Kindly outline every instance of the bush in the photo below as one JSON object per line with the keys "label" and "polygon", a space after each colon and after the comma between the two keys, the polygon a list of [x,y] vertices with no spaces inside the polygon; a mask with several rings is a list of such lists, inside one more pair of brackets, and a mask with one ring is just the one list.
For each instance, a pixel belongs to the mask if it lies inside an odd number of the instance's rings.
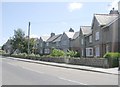
{"label": "bush", "polygon": [[26,57],[30,59],[31,58],[35,58],[35,54],[31,53],[33,54],[30,54]]}
{"label": "bush", "polygon": [[7,53],[3,50],[0,50],[0,55],[5,54]]}
{"label": "bush", "polygon": [[56,49],[53,49],[50,55],[51,56],[56,57],[60,57],[65,55],[64,51]]}
{"label": "bush", "polygon": [[10,56],[15,57],[22,58],[26,58],[27,56],[27,54],[25,53],[20,53],[18,54],[13,54]]}
{"label": "bush", "polygon": [[80,53],[77,52],[72,50],[71,52],[70,49],[67,53],[67,56],[72,57],[80,57]]}
{"label": "bush", "polygon": [[120,53],[114,52],[116,53],[110,52],[109,52],[105,54],[104,57],[105,58],[120,58]]}
{"label": "bush", "polygon": [[120,53],[114,52],[116,53],[110,52],[108,54],[107,52],[104,56],[104,58],[107,58],[109,63],[109,66],[112,67],[118,67],[119,65],[119,63]]}

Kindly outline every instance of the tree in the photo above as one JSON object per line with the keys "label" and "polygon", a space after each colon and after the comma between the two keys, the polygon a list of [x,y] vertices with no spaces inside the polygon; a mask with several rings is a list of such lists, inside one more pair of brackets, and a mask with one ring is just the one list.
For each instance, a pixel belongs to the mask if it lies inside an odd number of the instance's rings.
{"label": "tree", "polygon": [[12,42],[11,40],[12,43],[11,43],[14,51],[17,49],[22,52],[24,47],[25,35],[24,31],[21,30],[23,29],[16,29],[18,30],[14,30],[14,35],[12,39],[11,38]]}

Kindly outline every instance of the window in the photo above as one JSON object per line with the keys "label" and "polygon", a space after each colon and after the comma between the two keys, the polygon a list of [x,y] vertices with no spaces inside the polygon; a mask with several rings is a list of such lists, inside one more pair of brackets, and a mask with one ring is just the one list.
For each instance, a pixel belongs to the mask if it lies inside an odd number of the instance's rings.
{"label": "window", "polygon": [[95,56],[98,57],[100,56],[100,50],[99,46],[95,46]]}
{"label": "window", "polygon": [[86,56],[93,56],[93,48],[86,48]]}
{"label": "window", "polygon": [[49,54],[49,49],[46,49],[44,50],[45,54]]}
{"label": "window", "polygon": [[89,42],[92,43],[92,36],[89,36]]}
{"label": "window", "polygon": [[81,41],[82,46],[84,43],[82,38]]}
{"label": "window", "polygon": [[99,40],[99,32],[96,32],[95,36],[95,40]]}

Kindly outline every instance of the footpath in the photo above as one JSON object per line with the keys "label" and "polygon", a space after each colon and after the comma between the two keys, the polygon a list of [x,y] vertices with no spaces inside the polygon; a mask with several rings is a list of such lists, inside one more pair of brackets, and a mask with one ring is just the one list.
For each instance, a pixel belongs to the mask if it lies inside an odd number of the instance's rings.
{"label": "footpath", "polygon": [[7,58],[15,60],[27,62],[34,63],[42,64],[47,65],[59,67],[68,68],[82,70],[96,72],[108,74],[119,75],[120,75],[120,71],[118,71],[118,67],[114,68],[99,68],[87,66],[79,65],[75,65],[60,63],[48,62],[36,60],[24,59],[18,58],[8,57],[4,57],[2,58]]}

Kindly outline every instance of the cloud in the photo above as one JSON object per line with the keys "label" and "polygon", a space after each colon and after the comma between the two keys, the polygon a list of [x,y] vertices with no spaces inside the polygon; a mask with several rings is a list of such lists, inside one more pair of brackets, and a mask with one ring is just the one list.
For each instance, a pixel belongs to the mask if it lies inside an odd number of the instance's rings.
{"label": "cloud", "polygon": [[75,10],[80,10],[78,9],[82,8],[83,4],[82,6],[82,3],[74,2],[73,3],[69,3],[68,8],[70,12],[74,11]]}
{"label": "cloud", "polygon": [[109,5],[108,9],[111,10],[112,8],[116,8],[114,9],[118,10],[118,4],[119,0],[115,0]]}

